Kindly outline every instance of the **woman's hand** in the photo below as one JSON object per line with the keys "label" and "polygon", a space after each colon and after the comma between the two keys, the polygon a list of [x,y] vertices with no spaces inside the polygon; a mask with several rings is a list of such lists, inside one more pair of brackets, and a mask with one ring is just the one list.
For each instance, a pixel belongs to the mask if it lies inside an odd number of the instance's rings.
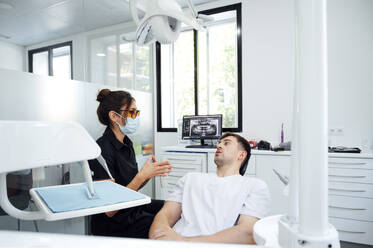
{"label": "woman's hand", "polygon": [[150,158],[149,157],[140,171],[139,174],[146,180],[150,179],[156,176],[164,176],[168,175],[171,171],[172,169],[172,165],[168,162],[170,161],[165,161],[157,162],[153,154]]}

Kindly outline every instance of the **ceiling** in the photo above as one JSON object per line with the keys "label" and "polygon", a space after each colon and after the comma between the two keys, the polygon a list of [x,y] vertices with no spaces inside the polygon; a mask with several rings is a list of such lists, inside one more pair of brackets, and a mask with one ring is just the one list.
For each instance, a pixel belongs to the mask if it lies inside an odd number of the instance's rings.
{"label": "ceiling", "polygon": [[[0,41],[4,41],[10,43],[25,46],[34,44],[49,40],[108,26],[131,21],[132,19],[130,14],[128,1],[124,0],[0,0]],[[193,0],[195,5],[206,3],[215,0]],[[185,0],[176,0],[185,8],[187,5]],[[149,0],[139,0],[142,1],[151,1]]]}

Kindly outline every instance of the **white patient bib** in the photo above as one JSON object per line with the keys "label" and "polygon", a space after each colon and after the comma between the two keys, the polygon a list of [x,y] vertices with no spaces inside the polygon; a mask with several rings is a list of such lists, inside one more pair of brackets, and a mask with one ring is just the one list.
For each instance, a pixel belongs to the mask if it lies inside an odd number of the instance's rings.
{"label": "white patient bib", "polygon": [[261,180],[254,178],[244,177],[240,175],[236,175],[225,177],[219,177],[215,174],[195,173],[189,173],[179,180],[174,192],[170,196],[167,200],[179,202],[182,204],[182,215],[178,222],[173,227],[175,231],[184,236],[188,237],[192,236],[209,235],[234,226],[240,214],[252,216],[259,218],[266,216],[269,212],[270,202],[269,192],[266,184]]}

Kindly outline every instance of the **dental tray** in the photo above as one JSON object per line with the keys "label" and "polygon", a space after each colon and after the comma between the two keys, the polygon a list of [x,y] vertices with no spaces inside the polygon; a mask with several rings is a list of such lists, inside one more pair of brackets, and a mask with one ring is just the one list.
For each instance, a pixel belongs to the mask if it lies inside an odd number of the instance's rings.
{"label": "dental tray", "polygon": [[87,183],[82,183],[44,187],[31,189],[30,193],[36,205],[44,214],[46,220],[51,221],[77,217],[100,213],[123,209],[151,203],[150,197],[137,192],[110,181],[93,182],[95,194],[93,198],[89,198],[87,192]]}

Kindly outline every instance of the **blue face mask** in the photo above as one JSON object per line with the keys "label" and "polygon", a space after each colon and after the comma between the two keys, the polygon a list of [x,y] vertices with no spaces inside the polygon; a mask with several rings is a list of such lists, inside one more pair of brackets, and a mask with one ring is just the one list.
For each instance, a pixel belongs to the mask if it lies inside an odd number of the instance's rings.
{"label": "blue face mask", "polygon": [[136,132],[138,127],[139,127],[140,123],[139,117],[134,118],[136,119],[129,118],[125,118],[121,115],[117,113],[115,113],[124,119],[126,119],[126,124],[127,125],[123,126],[118,123],[117,123],[119,127],[122,132],[122,133],[126,134],[126,135],[135,133]]}

